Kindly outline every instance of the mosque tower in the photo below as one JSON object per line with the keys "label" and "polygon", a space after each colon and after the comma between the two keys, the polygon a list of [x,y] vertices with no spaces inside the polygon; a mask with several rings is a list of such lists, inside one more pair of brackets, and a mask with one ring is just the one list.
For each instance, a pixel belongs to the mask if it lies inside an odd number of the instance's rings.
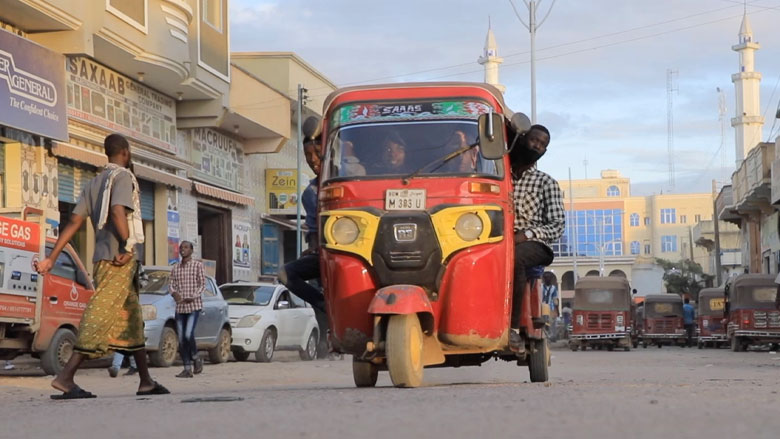
{"label": "mosque tower", "polygon": [[731,126],[735,128],[735,150],[736,166],[739,167],[749,151],[757,145],[761,140],[764,119],[760,113],[760,87],[761,73],[754,71],[754,53],[761,47],[758,43],[753,41],[753,36],[748,17],[745,10],[739,34],[739,44],[732,46],[732,50],[739,52],[740,66],[739,72],[732,75],[732,81],[735,87],[735,117],[731,119]]}
{"label": "mosque tower", "polygon": [[484,66],[484,82],[494,86],[504,93],[507,87],[499,83],[499,65],[504,61],[498,55],[497,45],[495,39],[490,23],[485,43],[483,54],[478,60],[478,63]]}

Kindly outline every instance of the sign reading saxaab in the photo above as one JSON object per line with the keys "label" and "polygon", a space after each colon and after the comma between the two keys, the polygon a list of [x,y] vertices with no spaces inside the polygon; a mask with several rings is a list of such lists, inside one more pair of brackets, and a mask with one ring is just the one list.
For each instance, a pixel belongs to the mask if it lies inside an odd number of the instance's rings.
{"label": "sign reading saxaab", "polygon": [[176,108],[174,99],[148,88],[133,80],[84,57],[68,57],[67,62],[68,83],[67,90],[68,116],[103,127],[111,131],[118,132],[173,154],[177,154],[176,139]]}
{"label": "sign reading saxaab", "polygon": [[63,96],[65,79],[62,69],[65,60],[63,56],[7,31],[0,29],[0,124],[53,139],[64,141],[68,140],[66,108]]}

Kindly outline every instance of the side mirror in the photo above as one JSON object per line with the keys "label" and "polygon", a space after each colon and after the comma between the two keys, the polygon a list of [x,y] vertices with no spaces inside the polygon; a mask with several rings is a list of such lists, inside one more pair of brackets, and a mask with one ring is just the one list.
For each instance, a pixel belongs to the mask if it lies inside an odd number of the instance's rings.
{"label": "side mirror", "polygon": [[290,305],[288,301],[282,300],[278,302],[277,307],[278,310],[289,309],[290,307]]}
{"label": "side mirror", "polygon": [[530,120],[526,114],[518,112],[511,117],[510,122],[513,131],[514,131],[518,134],[524,134],[529,131],[532,125]]}
{"label": "side mirror", "polygon": [[320,118],[313,116],[309,116],[303,123],[301,128],[304,139],[314,139],[320,135],[321,131],[321,127]]}
{"label": "side mirror", "polygon": [[481,115],[478,120],[479,140],[479,144],[482,156],[489,160],[494,160],[502,158],[506,150],[504,135],[503,115],[491,112],[490,113]]}

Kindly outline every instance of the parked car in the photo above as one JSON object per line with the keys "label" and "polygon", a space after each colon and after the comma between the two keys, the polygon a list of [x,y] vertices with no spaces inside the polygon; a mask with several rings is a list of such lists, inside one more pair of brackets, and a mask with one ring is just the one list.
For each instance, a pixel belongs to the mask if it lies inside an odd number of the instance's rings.
{"label": "parked car", "polygon": [[[178,348],[178,338],[175,321],[175,302],[168,289],[171,266],[149,266],[144,268],[144,272],[140,297],[145,327],[146,348],[149,353],[151,365],[162,367],[170,367],[176,359]],[[202,295],[203,307],[197,323],[195,333],[198,349],[208,351],[209,360],[213,363],[222,363],[227,361],[230,355],[231,329],[228,317],[228,306],[217,287],[214,277],[206,276],[206,288]]]}
{"label": "parked car", "polygon": [[225,284],[219,287],[229,306],[230,323],[233,330],[232,352],[237,361],[246,361],[252,352],[258,362],[270,362],[276,350],[297,350],[302,360],[314,360],[317,355],[317,346],[321,332],[317,324],[313,308],[282,285],[262,282],[241,282]]}

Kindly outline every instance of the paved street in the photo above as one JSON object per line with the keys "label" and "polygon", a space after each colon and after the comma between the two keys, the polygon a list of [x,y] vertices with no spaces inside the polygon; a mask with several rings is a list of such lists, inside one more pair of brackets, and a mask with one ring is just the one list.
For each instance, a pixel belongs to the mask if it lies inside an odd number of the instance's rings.
{"label": "paved street", "polygon": [[[780,427],[778,412],[780,384],[780,355],[768,352],[733,353],[727,350],[705,350],[664,347],[621,352],[591,351],[574,353],[559,346],[554,350],[550,384],[529,384],[527,369],[503,362],[492,362],[477,368],[426,370],[426,386],[418,389],[392,389],[387,373],[381,374],[378,389],[355,389],[352,383],[350,360],[299,362],[288,353],[272,364],[259,364],[254,362],[207,365],[203,375],[189,380],[173,378],[179,368],[153,369],[154,376],[172,390],[172,395],[150,398],[135,397],[136,380],[128,377],[109,378],[101,363],[78,374],[81,386],[100,395],[96,400],[50,401],[49,379],[29,367],[33,361],[19,362],[21,370],[1,373],[0,384],[4,405],[0,413],[1,437],[14,438],[40,437],[77,438],[84,432],[105,437],[238,437],[245,434],[260,437],[388,437],[495,437],[508,434],[518,437],[692,437],[776,437]],[[227,397],[241,400],[188,402],[193,398]]]}

